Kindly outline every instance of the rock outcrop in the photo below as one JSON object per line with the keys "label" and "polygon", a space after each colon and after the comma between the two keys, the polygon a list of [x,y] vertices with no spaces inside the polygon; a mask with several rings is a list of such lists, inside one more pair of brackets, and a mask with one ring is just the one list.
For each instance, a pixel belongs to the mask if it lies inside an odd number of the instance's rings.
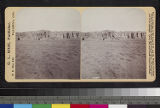
{"label": "rock outcrop", "polygon": [[52,39],[56,39],[54,40],[59,39],[75,39],[80,38],[80,32],[74,31],[68,31],[70,32],[65,31],[63,32],[64,31],[60,32],[55,31],[57,32],[46,31],[42,30],[44,31],[38,31],[32,32],[34,31],[28,32],[17,32],[16,35],[16,39],[19,40],[39,40]]}
{"label": "rock outcrop", "polygon": [[81,38],[82,40],[95,39],[103,40],[110,39],[115,39],[119,40],[122,39],[145,39],[146,35],[146,32],[136,31],[122,31],[118,32],[109,30],[100,31],[96,32],[86,32],[70,31],[56,31],[54,32],[43,30],[39,31],[23,32],[17,32],[16,35],[16,39],[19,40],[37,40],[54,39],[54,40],[61,39],[79,39]]}
{"label": "rock outcrop", "polygon": [[136,31],[138,32],[132,31],[127,31],[119,32],[106,30],[105,31],[99,32],[91,32],[83,33],[82,38],[82,40],[89,39],[100,39],[104,40],[109,39],[119,39],[117,40],[124,39],[145,39],[146,35],[146,33],[144,32]]}

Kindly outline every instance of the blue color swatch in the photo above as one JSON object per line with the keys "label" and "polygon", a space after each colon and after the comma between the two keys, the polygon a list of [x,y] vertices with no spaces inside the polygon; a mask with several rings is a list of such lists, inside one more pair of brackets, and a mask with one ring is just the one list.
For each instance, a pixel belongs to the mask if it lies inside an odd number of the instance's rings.
{"label": "blue color swatch", "polygon": [[32,104],[14,104],[14,108],[32,108]]}
{"label": "blue color swatch", "polygon": [[0,104],[0,108],[13,108],[13,104]]}

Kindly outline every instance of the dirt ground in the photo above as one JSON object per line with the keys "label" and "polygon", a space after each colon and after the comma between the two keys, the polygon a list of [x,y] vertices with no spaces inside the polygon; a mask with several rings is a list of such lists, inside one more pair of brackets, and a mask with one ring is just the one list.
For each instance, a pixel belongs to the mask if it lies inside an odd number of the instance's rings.
{"label": "dirt ground", "polygon": [[19,79],[79,79],[80,77],[80,40],[21,40],[16,42],[16,78]]}
{"label": "dirt ground", "polygon": [[82,58],[81,65],[81,70],[82,78],[85,79],[145,79],[146,77],[146,63],[145,44],[145,40],[85,40],[81,42],[81,49],[82,47],[81,55],[82,53],[81,60]]}

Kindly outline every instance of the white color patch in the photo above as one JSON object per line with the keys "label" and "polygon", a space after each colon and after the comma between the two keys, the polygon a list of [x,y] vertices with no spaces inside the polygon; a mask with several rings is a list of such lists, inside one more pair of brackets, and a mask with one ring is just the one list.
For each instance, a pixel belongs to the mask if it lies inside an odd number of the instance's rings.
{"label": "white color patch", "polygon": [[109,104],[109,108],[127,108],[127,105],[125,104]]}

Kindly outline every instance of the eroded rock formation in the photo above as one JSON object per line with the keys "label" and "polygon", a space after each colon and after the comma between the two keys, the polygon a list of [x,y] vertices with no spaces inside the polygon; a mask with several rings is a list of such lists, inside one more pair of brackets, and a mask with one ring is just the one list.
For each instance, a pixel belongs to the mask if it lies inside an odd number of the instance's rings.
{"label": "eroded rock formation", "polygon": [[145,39],[146,35],[146,33],[145,32],[135,31],[137,32],[133,31],[121,31],[119,32],[107,30],[96,32],[86,32],[70,31],[56,31],[54,32],[43,30],[39,31],[23,32],[17,32],[16,35],[16,39],[19,40],[37,40],[54,39],[54,40],[61,39],[79,39],[81,38],[82,40],[91,39],[97,39],[101,40],[112,39],[118,39],[116,40],[125,39]]}
{"label": "eroded rock formation", "polygon": [[17,40],[31,40],[29,39],[34,40],[43,40],[51,38],[49,39],[56,39],[54,40],[59,39],[73,39],[80,38],[80,32],[74,31],[68,31],[70,32],[64,31],[65,32],[61,31],[63,32],[58,32],[44,31],[34,31],[36,32],[30,31],[32,32],[17,32],[16,35]]}

